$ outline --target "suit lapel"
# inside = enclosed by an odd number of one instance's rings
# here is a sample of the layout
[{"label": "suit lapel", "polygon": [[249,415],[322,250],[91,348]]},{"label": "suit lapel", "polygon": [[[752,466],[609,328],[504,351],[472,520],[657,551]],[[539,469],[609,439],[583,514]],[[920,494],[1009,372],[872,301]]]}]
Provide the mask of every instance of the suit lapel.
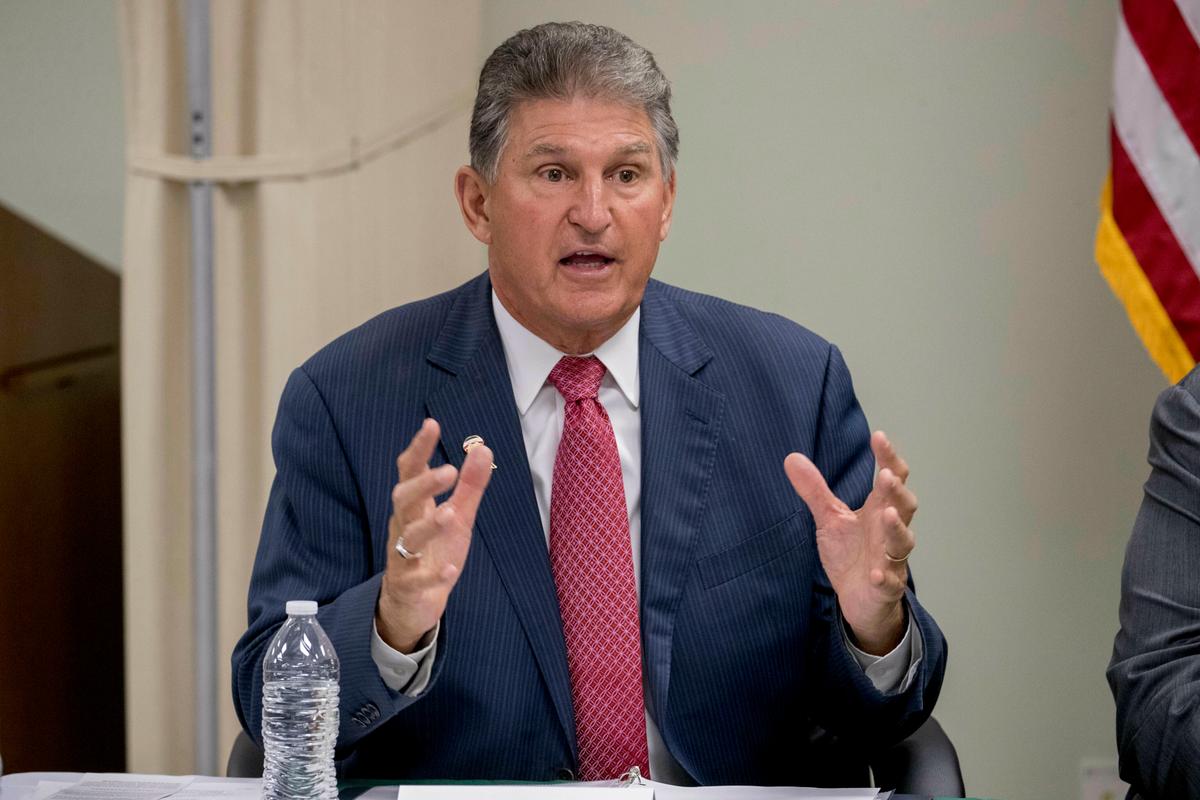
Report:
[{"label": "suit lapel", "polygon": [[448,316],[438,340],[428,358],[451,376],[427,401],[428,413],[441,424],[443,452],[448,462],[460,468],[464,457],[461,444],[468,435],[479,434],[493,451],[497,468],[485,493],[476,522],[474,547],[484,546],[495,565],[531,645],[572,750],[576,750],[574,716],[567,663],[556,592],[541,521],[533,491],[523,437],[502,346],[491,310],[490,285],[486,274],[466,287]]},{"label": "suit lapel", "polygon": [[724,396],[694,376],[712,357],[712,353],[681,316],[659,283],[651,281],[643,298],[639,357],[642,445],[641,574],[643,647],[649,687],[648,702],[665,738],[671,735],[663,725],[669,685],[675,615],[692,564],[694,546],[702,519],[721,427]]}]

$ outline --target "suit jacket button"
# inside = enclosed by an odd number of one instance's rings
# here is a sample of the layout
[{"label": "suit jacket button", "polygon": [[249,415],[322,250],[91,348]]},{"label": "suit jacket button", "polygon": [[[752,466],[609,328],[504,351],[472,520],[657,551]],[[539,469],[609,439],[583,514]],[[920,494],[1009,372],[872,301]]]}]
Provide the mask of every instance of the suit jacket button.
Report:
[{"label": "suit jacket button", "polygon": [[575,779],[575,774],[569,767],[561,767],[555,773],[558,780],[570,781]]},{"label": "suit jacket button", "polygon": [[373,703],[368,703],[361,709],[365,717],[368,722],[374,722],[380,717],[380,709]]}]

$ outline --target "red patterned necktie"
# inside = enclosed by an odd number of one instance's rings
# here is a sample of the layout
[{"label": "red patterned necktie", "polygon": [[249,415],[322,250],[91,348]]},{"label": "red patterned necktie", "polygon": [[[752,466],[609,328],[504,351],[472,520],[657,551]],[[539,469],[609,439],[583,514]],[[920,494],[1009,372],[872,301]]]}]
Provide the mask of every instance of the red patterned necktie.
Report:
[{"label": "red patterned necktie", "polygon": [[550,553],[563,625],[576,723],[581,781],[617,778],[634,765],[649,776],[638,610],[628,520],[620,463],[612,424],[597,395],[606,368],[597,358],[563,357],[548,376],[566,402],[563,430],[553,471],[550,511]]}]

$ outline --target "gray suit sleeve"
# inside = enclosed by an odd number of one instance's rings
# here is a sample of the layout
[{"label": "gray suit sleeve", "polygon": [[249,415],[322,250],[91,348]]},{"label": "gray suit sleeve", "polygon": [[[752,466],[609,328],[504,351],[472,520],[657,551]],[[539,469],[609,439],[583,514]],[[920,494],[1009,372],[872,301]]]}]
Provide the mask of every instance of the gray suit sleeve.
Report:
[{"label": "gray suit sleeve", "polygon": [[1200,797],[1200,371],[1199,367],[1159,397],[1151,419],[1149,461],[1152,469],[1127,550],[1123,572],[1119,630],[1107,675],[1117,705],[1117,734],[1122,777],[1147,798]]}]

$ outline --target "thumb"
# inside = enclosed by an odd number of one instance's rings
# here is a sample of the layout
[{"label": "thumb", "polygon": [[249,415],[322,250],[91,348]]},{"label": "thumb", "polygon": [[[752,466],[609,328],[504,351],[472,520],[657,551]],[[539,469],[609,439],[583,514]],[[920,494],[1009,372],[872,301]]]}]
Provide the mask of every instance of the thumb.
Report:
[{"label": "thumb", "polygon": [[801,453],[794,452],[785,457],[784,470],[794,489],[808,507],[818,527],[822,526],[826,518],[847,508],[830,490],[824,478],[811,460]]},{"label": "thumb", "polygon": [[491,478],[493,459],[492,452],[485,444],[472,448],[465,458],[459,476],[459,480],[454,492],[447,502],[460,514],[465,523],[472,525],[484,492]]}]

